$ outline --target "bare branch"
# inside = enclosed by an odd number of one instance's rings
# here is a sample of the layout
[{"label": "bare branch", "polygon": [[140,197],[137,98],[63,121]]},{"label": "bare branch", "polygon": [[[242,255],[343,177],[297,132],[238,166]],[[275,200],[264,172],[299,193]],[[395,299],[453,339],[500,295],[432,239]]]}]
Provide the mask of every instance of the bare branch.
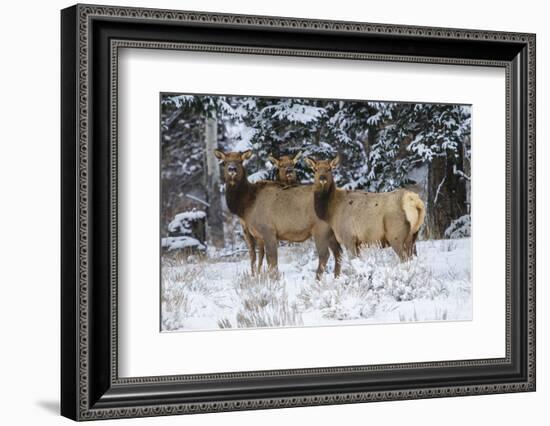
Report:
[{"label": "bare branch", "polygon": [[434,206],[436,205],[441,188],[446,179],[446,176],[444,176],[442,180],[438,186],[435,197],[434,198],[434,203],[433,201]]},{"label": "bare branch", "polygon": [[210,207],[210,204],[207,202],[199,198],[189,194],[185,194],[186,197],[198,202],[208,207]]}]

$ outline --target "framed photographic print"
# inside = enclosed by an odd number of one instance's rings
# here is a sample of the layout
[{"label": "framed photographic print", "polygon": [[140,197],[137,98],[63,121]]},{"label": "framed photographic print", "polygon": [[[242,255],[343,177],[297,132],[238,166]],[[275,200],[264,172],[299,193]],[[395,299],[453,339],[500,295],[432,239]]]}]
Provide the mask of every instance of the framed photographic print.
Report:
[{"label": "framed photographic print", "polygon": [[62,10],[62,371],[61,414],[75,420],[133,417],[529,391],[535,391],[535,35],[529,34],[84,5]]}]

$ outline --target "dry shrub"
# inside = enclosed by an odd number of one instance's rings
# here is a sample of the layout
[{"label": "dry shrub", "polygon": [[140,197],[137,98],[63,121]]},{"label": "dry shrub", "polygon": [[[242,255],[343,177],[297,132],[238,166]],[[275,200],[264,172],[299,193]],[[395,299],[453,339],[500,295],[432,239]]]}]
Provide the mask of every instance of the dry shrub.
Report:
[{"label": "dry shrub", "polygon": [[344,256],[343,261],[343,273],[341,278],[333,280],[324,276],[322,280],[303,288],[298,295],[301,310],[315,309],[321,311],[323,317],[329,319],[348,320],[372,317],[381,301],[390,301],[399,302],[422,298],[432,299],[441,295],[447,295],[446,284],[434,279],[432,271],[419,258],[415,257],[405,262],[400,262],[391,249],[381,249],[377,247],[367,247],[362,249],[360,256],[350,259]]},{"label": "dry shrub", "polygon": [[[296,326],[302,325],[303,323],[301,316],[297,309],[296,305],[289,303],[283,280],[275,279],[268,274],[264,272],[254,277],[247,273],[240,274],[235,283],[235,290],[238,296],[240,304],[235,317],[235,326],[241,328]],[[226,318],[217,324],[222,328],[227,328],[233,324]]]}]

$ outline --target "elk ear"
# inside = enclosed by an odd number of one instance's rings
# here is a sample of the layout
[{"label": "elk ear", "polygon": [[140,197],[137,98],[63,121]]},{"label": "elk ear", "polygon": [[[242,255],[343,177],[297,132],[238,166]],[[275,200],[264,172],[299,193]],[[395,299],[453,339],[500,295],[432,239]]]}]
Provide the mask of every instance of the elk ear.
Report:
[{"label": "elk ear", "polygon": [[252,150],[248,150],[242,153],[241,154],[241,160],[243,161],[247,160],[251,157],[253,153]]},{"label": "elk ear", "polygon": [[311,158],[307,157],[305,159],[306,164],[307,164],[311,169],[316,170],[316,166],[317,164],[315,160]]},{"label": "elk ear", "polygon": [[215,149],[214,152],[214,154],[219,160],[224,161],[225,161],[226,155],[225,153],[219,150]]},{"label": "elk ear", "polygon": [[335,158],[331,160],[330,165],[331,168],[336,168],[340,163],[340,155],[338,154]]},{"label": "elk ear", "polygon": [[279,167],[279,163],[278,159],[277,159],[271,155],[270,154],[268,158],[277,168]]},{"label": "elk ear", "polygon": [[302,154],[301,150],[300,152],[297,153],[293,159],[293,164],[295,165],[299,160]]}]

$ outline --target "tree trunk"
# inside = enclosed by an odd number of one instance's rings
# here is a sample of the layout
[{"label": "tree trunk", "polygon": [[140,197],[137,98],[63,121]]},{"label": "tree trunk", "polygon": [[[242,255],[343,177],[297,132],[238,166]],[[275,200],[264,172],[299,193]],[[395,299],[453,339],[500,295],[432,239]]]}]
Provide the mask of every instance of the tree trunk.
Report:
[{"label": "tree trunk", "polygon": [[[463,171],[466,176],[471,177],[471,166],[469,158],[466,151],[470,145],[470,136],[466,136],[463,143],[462,148],[463,167]],[[466,203],[466,213],[470,215],[471,207],[471,183],[470,179],[465,179]]]},{"label": "tree trunk", "polygon": [[206,166],[206,190],[209,204],[208,211],[208,239],[216,248],[224,248],[224,236],[222,203],[220,189],[220,175],[218,162],[213,152],[217,147],[217,117],[206,118],[205,127],[205,144]]},{"label": "tree trunk", "polygon": [[427,219],[429,233],[431,238],[444,238],[444,233],[452,221],[467,213],[468,212],[467,203],[467,193],[466,180],[457,173],[456,170],[463,172],[463,168],[462,147],[458,151],[458,158],[454,158],[454,154],[449,153],[446,157],[437,157],[432,161],[429,172]]}]

